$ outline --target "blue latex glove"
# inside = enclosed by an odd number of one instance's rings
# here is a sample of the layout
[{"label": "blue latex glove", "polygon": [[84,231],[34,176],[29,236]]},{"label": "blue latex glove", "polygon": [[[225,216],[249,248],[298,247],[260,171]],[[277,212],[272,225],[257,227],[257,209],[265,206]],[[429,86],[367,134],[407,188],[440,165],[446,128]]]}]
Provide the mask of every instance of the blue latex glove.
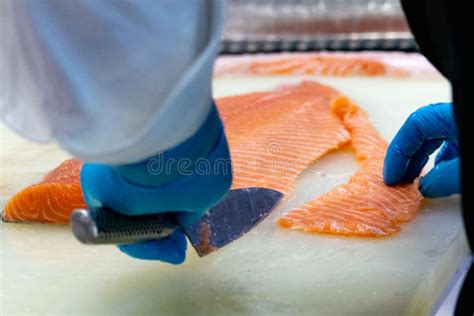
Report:
[{"label": "blue latex glove", "polygon": [[[81,184],[85,200],[90,208],[107,207],[117,212],[131,216],[167,212],[173,212],[178,223],[183,226],[187,226],[195,222],[210,208],[222,199],[230,188],[232,177],[229,151],[222,124],[214,105],[205,122],[192,137],[179,145],[156,156],[134,164],[115,166],[88,163],[84,165],[81,174]],[[119,249],[133,257],[141,259],[160,260],[174,264],[178,264],[184,261],[186,249],[186,239],[183,233],[178,230],[168,237],[160,240],[153,240],[135,244],[120,245]]]},{"label": "blue latex glove", "polygon": [[435,166],[420,181],[420,190],[423,195],[430,198],[447,196],[460,192],[460,156],[457,130],[451,103],[439,103],[422,107],[413,113],[403,125],[389,146],[385,157],[384,174],[384,180],[388,186],[406,182],[412,182],[421,172],[433,152],[442,145],[440,150],[435,160]]}]

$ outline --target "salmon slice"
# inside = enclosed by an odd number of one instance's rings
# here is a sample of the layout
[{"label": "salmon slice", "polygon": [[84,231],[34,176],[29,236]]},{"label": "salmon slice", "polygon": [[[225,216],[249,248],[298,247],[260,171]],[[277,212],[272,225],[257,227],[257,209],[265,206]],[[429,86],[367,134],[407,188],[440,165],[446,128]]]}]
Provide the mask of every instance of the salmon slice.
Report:
[{"label": "salmon slice", "polygon": [[311,75],[334,76],[382,76],[386,75],[400,77],[405,77],[409,75],[409,71],[388,63],[380,57],[368,56],[352,54],[330,54],[332,55],[317,53],[319,54],[291,54],[280,56],[245,58],[225,63],[219,63],[216,71],[216,75],[235,74],[260,75]]},{"label": "salmon slice", "polygon": [[[278,220],[278,224],[284,227],[314,232],[376,237],[390,235],[401,230],[398,224],[413,219],[420,206],[421,196],[417,188],[417,183],[390,187],[384,185],[382,177],[382,166],[387,144],[370,123],[365,113],[347,98],[340,95],[336,90],[320,84],[306,81],[297,85],[283,87],[271,92],[261,92],[223,98],[216,101],[223,120],[230,148],[234,172],[233,189],[256,186],[278,190],[288,197],[292,193],[296,180],[300,173],[328,151],[337,148],[350,141],[362,168],[352,176],[349,182],[284,215]],[[23,221],[67,223],[73,209],[86,206],[80,188],[80,171],[82,163],[74,158],[64,162],[44,177],[42,181],[19,192],[5,206],[3,217],[4,221]]]},{"label": "salmon slice", "polygon": [[83,163],[76,159],[71,159],[63,162],[56,168],[50,172],[37,184],[28,187],[13,196],[5,206],[3,214],[3,221],[33,222],[54,223],[68,223],[70,214],[75,208],[81,208],[86,207],[82,194],[80,183],[80,171]]},{"label": "salmon slice", "polygon": [[297,178],[308,166],[330,150],[335,149],[350,141],[350,135],[343,123],[331,109],[331,101],[339,95],[336,90],[318,83],[306,81],[298,85],[283,87],[269,93],[253,93],[241,96],[227,97],[217,101],[220,114],[223,121],[230,149],[234,173],[232,189],[236,189],[256,186],[272,189],[279,191],[287,197],[292,193]]},{"label": "salmon slice", "polygon": [[332,106],[333,110],[340,118],[352,135],[351,143],[362,168],[352,176],[347,184],[341,185],[314,200],[283,215],[276,221],[280,226],[312,233],[323,233],[362,236],[363,237],[381,237],[391,235],[400,231],[400,223],[408,221],[413,218],[419,209],[422,197],[418,189],[418,182],[390,187],[384,184],[382,176],[383,163],[387,144],[370,123],[366,114],[346,97],[338,97],[334,101]]},{"label": "salmon slice", "polygon": [[386,68],[385,64],[379,61],[361,58],[347,58],[332,56],[314,56],[316,57],[302,58],[283,59],[272,61],[261,61],[250,64],[249,69],[249,73],[260,75],[278,75],[301,74],[318,74],[323,75],[346,76],[352,75],[373,76],[382,75],[386,74]]}]

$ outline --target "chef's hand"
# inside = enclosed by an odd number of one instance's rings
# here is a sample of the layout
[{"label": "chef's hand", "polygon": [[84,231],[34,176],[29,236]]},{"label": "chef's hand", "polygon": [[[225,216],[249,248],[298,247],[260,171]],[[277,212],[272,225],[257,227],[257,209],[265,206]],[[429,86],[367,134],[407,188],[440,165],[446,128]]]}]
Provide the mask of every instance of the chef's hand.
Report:
[{"label": "chef's hand", "polygon": [[[116,166],[86,163],[83,167],[81,174],[81,184],[85,200],[90,208],[107,207],[122,214],[132,216],[168,212],[172,211],[177,222],[182,226],[187,226],[195,222],[209,209],[223,198],[229,189],[232,180],[228,147],[222,124],[214,105],[205,121],[195,134],[181,144],[155,156],[136,163]],[[176,230],[172,235],[160,240],[152,240],[134,244],[119,245],[119,249],[130,256],[140,259],[159,260],[174,264],[178,264],[184,262],[187,242],[184,235],[180,230]],[[214,167],[218,162],[221,166],[223,162],[227,163],[227,168],[221,168],[216,172]]]},{"label": "chef's hand", "polygon": [[431,198],[448,196],[460,192],[460,156],[457,130],[451,103],[439,103],[422,107],[410,115],[389,146],[385,159],[384,170],[384,180],[387,185],[393,185],[406,182],[412,182],[421,172],[433,152],[442,145],[440,150],[435,160],[435,165],[420,181],[420,191],[425,196]]}]

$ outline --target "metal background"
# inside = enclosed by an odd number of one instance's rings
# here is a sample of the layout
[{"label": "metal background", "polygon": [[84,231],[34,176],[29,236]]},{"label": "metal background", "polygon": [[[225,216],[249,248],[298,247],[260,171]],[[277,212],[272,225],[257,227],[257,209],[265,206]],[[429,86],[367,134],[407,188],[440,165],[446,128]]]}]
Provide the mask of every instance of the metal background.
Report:
[{"label": "metal background", "polygon": [[262,0],[258,1],[244,0],[227,0],[227,19],[220,52],[228,54],[263,52],[295,51],[334,50],[392,50],[415,51],[417,48],[407,24],[399,0]]}]

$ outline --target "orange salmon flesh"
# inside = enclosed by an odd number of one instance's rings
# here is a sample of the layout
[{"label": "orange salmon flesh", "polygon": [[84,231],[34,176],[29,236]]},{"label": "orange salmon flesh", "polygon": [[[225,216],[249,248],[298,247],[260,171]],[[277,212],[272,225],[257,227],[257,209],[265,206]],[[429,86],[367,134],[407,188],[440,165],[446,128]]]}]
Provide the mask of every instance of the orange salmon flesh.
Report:
[{"label": "orange salmon flesh", "polygon": [[[281,216],[277,221],[278,226],[313,233],[325,233],[369,237],[384,237],[400,231],[400,224],[413,218],[419,209],[422,198],[417,183],[388,187],[383,183],[382,169],[387,143],[372,126],[365,112],[333,88],[315,82],[305,81],[295,85],[285,86],[269,92],[259,92],[223,98],[216,100],[228,140],[233,166],[233,189],[257,186],[278,190],[287,198],[292,194],[298,176],[325,154],[348,143],[353,147],[361,167],[351,178],[348,183],[338,186],[331,191]],[[4,207],[3,217],[4,221],[67,223],[71,212],[76,208],[85,207],[80,186],[79,176],[82,163],[74,158],[64,162],[50,173],[39,183],[26,188],[13,196]]]}]

